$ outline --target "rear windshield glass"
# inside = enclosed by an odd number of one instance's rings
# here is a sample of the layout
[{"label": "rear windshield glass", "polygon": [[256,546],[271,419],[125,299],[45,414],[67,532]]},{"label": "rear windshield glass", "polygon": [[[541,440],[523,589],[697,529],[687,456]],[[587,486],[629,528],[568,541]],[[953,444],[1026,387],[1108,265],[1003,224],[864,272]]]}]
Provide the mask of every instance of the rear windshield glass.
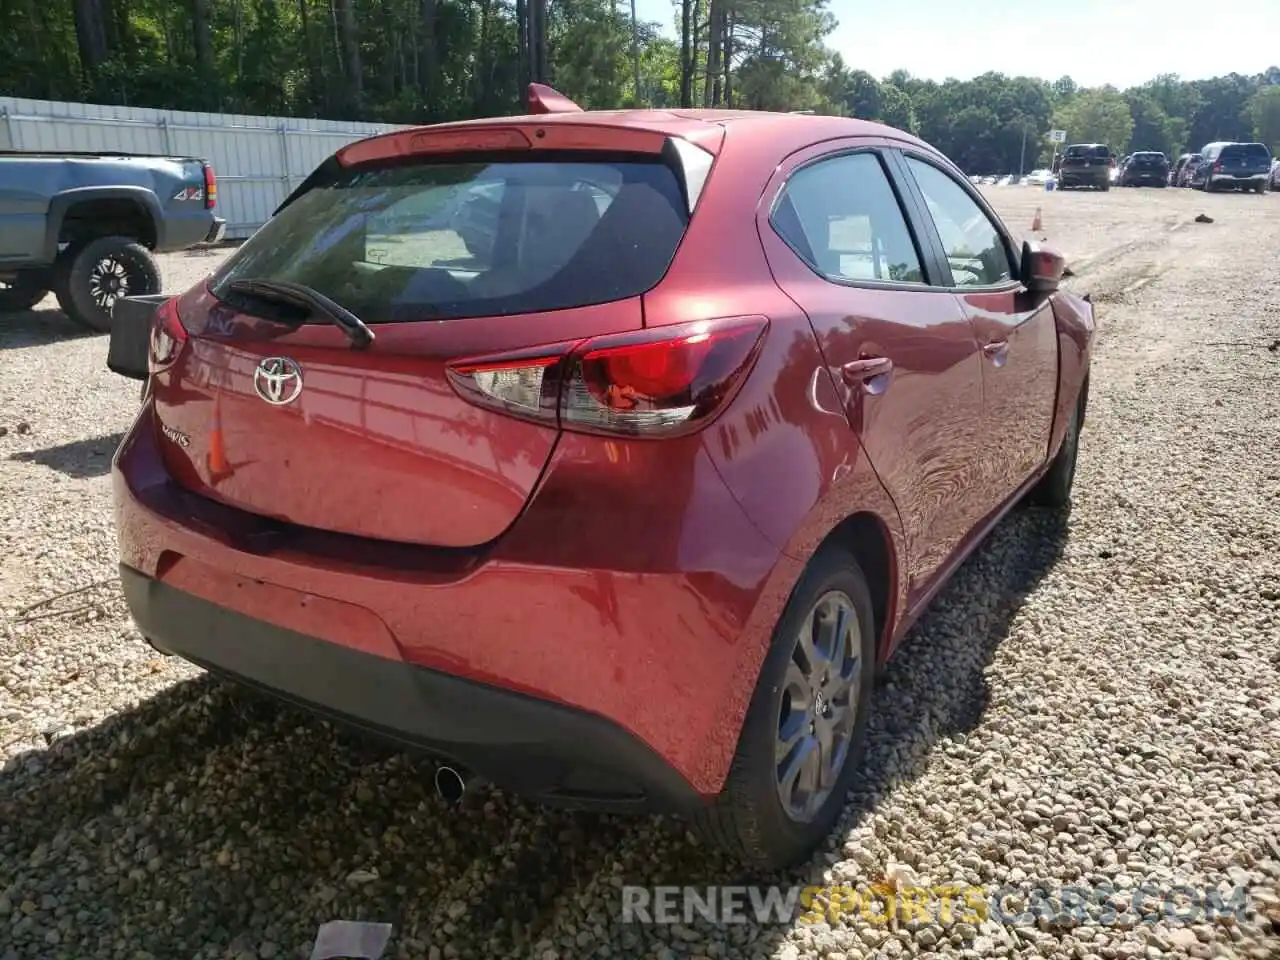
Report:
[{"label": "rear windshield glass", "polygon": [[689,219],[673,170],[656,160],[573,160],[508,162],[437,162],[343,171],[335,181],[303,194],[262,227],[213,277],[213,294],[247,311],[256,307],[228,289],[238,279],[283,280],[310,286],[371,324],[545,311],[607,302],[640,294],[655,285],[666,272]]},{"label": "rear windshield glass", "polygon": [[1162,162],[1166,161],[1165,154],[1158,152],[1140,152],[1132,155],[1132,159],[1136,161],[1153,162]]},{"label": "rear windshield glass", "polygon": [[1231,160],[1242,158],[1250,162],[1261,164],[1271,161],[1270,154],[1266,147],[1258,143],[1253,144],[1234,144],[1223,147],[1221,153],[1221,158]]},{"label": "rear windshield glass", "polygon": [[1063,157],[1073,159],[1090,158],[1098,158],[1105,159],[1110,157],[1110,151],[1108,147],[1104,145],[1075,145],[1067,147]]}]

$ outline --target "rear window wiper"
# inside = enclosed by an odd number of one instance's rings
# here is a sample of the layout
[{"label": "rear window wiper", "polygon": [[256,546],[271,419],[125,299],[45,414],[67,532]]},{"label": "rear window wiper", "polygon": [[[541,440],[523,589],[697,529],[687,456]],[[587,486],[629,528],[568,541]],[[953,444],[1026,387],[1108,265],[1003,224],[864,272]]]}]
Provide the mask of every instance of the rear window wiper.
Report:
[{"label": "rear window wiper", "polygon": [[230,282],[227,287],[231,292],[264,300],[304,308],[310,315],[319,315],[340,328],[356,348],[365,349],[375,341],[375,335],[372,329],[353,313],[318,291],[303,284],[280,280],[260,279],[238,279]]}]

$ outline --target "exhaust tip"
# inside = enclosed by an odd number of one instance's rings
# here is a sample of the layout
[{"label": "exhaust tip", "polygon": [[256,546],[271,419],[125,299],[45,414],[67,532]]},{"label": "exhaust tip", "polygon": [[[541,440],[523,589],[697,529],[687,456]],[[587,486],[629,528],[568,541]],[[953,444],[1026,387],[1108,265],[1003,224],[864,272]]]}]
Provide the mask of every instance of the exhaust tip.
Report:
[{"label": "exhaust tip", "polygon": [[435,788],[439,797],[450,805],[456,805],[463,797],[466,787],[466,780],[458,770],[446,765],[442,765],[437,768],[434,780]]}]

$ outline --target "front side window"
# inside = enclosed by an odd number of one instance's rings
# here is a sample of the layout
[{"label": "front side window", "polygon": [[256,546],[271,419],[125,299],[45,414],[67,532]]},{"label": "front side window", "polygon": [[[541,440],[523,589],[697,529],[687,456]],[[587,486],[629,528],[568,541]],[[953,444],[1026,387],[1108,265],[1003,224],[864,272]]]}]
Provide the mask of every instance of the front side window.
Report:
[{"label": "front side window", "polygon": [[816,162],[797,171],[786,184],[770,220],[776,232],[815,270],[827,277],[846,281],[925,282],[920,259],[899,203],[877,155],[870,153],[854,153]]},{"label": "front side window", "polygon": [[1012,265],[1002,235],[983,210],[956,181],[936,167],[909,155],[906,161],[924,198],[930,216],[936,228],[956,286],[994,286],[1010,281],[1013,277]]},{"label": "front side window", "polygon": [[315,187],[286,206],[226,262],[212,279],[213,294],[247,310],[228,287],[241,279],[281,280],[310,286],[371,324],[538,312],[604,303],[641,294],[661,280],[683,236],[688,217],[677,177],[667,165],[645,159],[607,160],[501,160],[493,162],[425,162],[342,171],[334,182]]}]

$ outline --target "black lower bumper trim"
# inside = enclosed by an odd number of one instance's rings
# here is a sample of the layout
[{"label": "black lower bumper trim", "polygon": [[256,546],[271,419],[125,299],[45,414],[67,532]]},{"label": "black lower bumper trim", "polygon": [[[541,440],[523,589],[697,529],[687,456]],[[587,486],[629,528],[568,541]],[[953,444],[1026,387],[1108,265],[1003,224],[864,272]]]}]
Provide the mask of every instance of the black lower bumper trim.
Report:
[{"label": "black lower bumper trim", "polygon": [[420,750],[464,767],[510,791],[556,806],[615,811],[689,812],[703,801],[689,783],[644,742],[605,718],[552,702],[368,654],[257,620],[166,585],[122,564],[122,588],[138,628],[153,646],[376,737]]}]

